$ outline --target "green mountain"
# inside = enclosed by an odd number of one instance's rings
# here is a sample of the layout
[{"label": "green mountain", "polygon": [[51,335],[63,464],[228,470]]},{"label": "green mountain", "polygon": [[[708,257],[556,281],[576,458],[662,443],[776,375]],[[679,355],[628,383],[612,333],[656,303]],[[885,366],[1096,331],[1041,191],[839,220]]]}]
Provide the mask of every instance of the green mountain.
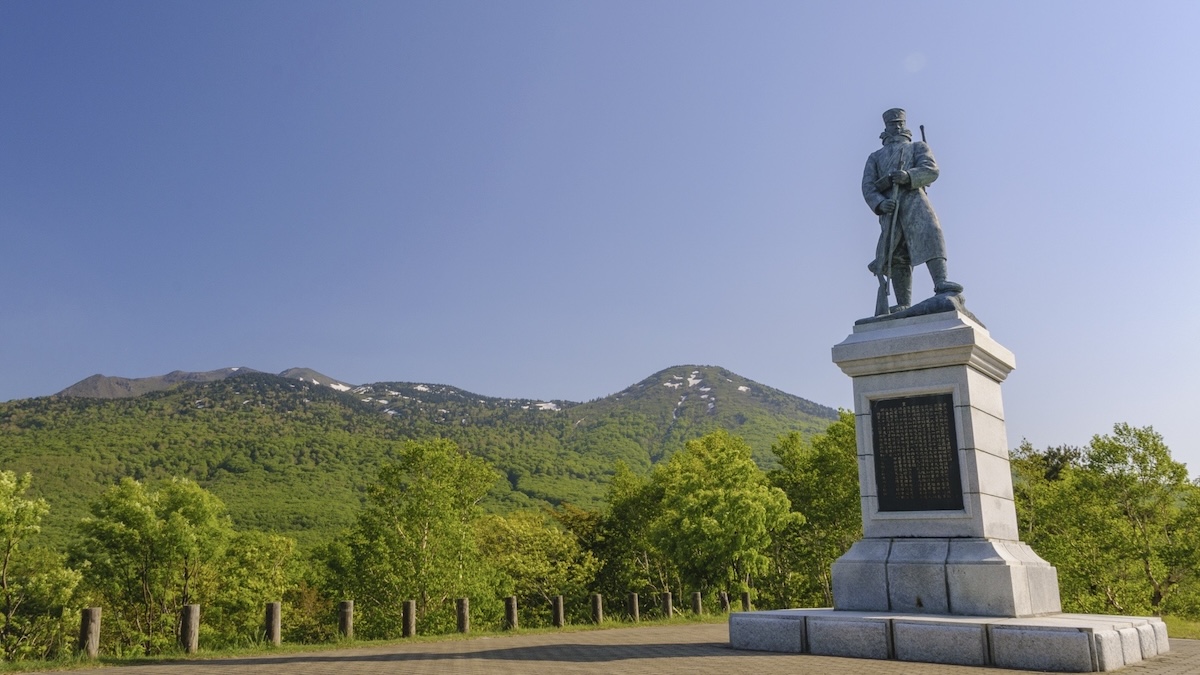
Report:
[{"label": "green mountain", "polygon": [[34,473],[34,489],[52,504],[44,529],[54,543],[64,544],[94,497],[125,475],[154,481],[185,475],[222,497],[238,527],[279,532],[297,538],[305,547],[319,544],[353,521],[364,487],[404,440],[439,436],[455,440],[464,450],[488,459],[502,474],[485,505],[495,511],[566,501],[590,508],[601,505],[607,480],[620,460],[642,473],[696,436],[724,427],[750,442],[760,463],[771,464],[769,447],[778,435],[795,430],[812,435],[836,419],[836,411],[710,366],[677,366],[660,372],[616,394],[585,403],[487,397],[446,385],[392,382],[353,387],[304,368],[275,375],[240,368],[211,379],[178,378],[166,388],[135,396],[108,398],[60,395],[0,403],[0,469]]},{"label": "green mountain", "polygon": [[[174,371],[165,375],[131,379],[97,374],[84,379],[59,392],[57,396],[87,397],[92,398],[120,398],[135,397],[152,392],[170,389],[182,383],[210,382],[249,372],[260,372],[244,367],[232,367],[200,372]],[[281,377],[311,381],[315,384],[330,386],[341,391],[347,391],[350,386],[307,368],[292,368],[279,373]]]}]

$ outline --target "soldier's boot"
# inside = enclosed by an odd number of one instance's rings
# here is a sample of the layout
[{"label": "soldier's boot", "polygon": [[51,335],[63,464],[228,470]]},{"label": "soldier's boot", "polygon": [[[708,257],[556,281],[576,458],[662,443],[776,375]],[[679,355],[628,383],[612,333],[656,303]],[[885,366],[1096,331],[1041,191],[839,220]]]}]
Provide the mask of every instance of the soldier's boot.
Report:
[{"label": "soldier's boot", "polygon": [[963,290],[963,285],[947,280],[947,267],[945,258],[934,258],[927,261],[926,265],[930,272],[934,285],[935,294],[952,293],[961,293]]},{"label": "soldier's boot", "polygon": [[906,309],[911,305],[912,285],[912,268],[907,265],[897,265],[891,270],[892,278],[892,284],[893,290],[897,304],[890,309],[891,314]]}]

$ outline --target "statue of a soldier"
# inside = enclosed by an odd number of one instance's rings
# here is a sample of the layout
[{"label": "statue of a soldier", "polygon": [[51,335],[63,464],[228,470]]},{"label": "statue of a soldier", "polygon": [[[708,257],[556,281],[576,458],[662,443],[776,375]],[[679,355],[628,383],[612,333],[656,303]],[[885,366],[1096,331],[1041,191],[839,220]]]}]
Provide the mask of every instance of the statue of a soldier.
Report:
[{"label": "statue of a soldier", "polygon": [[[938,178],[939,171],[929,146],[924,142],[912,142],[912,133],[906,126],[906,112],[895,107],[882,114],[885,128],[880,137],[884,146],[869,156],[863,173],[862,190],[867,204],[879,217],[881,232],[876,251],[876,257],[867,268],[881,279],[881,302],[877,303],[876,316],[906,310],[912,303],[912,266],[924,263],[931,274],[936,294],[961,293],[964,287],[947,279],[946,246],[937,217],[924,189]],[[890,278],[897,305],[889,308],[887,304],[887,282]]]}]

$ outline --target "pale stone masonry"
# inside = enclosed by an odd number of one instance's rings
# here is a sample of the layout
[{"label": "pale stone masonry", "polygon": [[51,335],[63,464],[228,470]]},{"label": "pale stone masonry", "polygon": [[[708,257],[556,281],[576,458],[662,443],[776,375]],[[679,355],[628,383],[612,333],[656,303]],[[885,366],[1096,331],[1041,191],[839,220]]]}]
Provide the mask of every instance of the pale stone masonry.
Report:
[{"label": "pale stone masonry", "polygon": [[[1017,617],[1061,612],[1056,570],[1019,541],[1000,385],[1015,366],[1014,354],[995,341],[981,324],[959,311],[859,325],[849,337],[833,349],[833,360],[853,379],[864,538],[833,565],[835,609]],[[879,500],[872,408],[873,401],[910,399],[931,395],[949,395],[952,402],[958,489],[962,496],[961,509],[885,510]]]},{"label": "pale stone masonry", "polygon": [[944,615],[856,612],[827,609],[795,609],[731,614],[729,625],[730,643],[734,648],[776,652],[974,666],[987,666],[1027,670],[1073,672],[1108,672],[1170,651],[1165,624],[1158,618],[1064,614],[1026,618],[974,617]]},{"label": "pale stone masonry", "polygon": [[832,565],[834,608],[734,613],[729,620],[730,646],[751,650],[915,662],[1071,672],[1107,672],[1166,653],[1170,650],[1165,624],[1157,618],[1062,614],[1056,570],[1019,539],[1000,386],[1015,366],[1015,358],[969,312],[953,311],[859,323],[845,340],[833,348],[833,360],[853,381],[863,538]]}]

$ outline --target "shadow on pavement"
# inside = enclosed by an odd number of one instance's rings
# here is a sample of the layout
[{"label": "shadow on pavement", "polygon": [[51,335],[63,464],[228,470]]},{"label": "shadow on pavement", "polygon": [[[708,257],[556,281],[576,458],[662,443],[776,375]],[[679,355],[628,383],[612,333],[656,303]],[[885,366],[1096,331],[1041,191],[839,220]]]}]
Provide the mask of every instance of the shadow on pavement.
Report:
[{"label": "shadow on pavement", "polygon": [[[313,663],[377,663],[415,661],[496,660],[588,663],[648,659],[737,655],[754,653],[734,650],[724,643],[680,643],[672,644],[599,645],[591,644],[562,644],[474,650],[457,652],[412,651],[366,654],[316,654],[289,656],[222,659],[203,661],[205,669],[229,666],[270,665]],[[197,662],[178,662],[181,667],[196,666]]]}]

